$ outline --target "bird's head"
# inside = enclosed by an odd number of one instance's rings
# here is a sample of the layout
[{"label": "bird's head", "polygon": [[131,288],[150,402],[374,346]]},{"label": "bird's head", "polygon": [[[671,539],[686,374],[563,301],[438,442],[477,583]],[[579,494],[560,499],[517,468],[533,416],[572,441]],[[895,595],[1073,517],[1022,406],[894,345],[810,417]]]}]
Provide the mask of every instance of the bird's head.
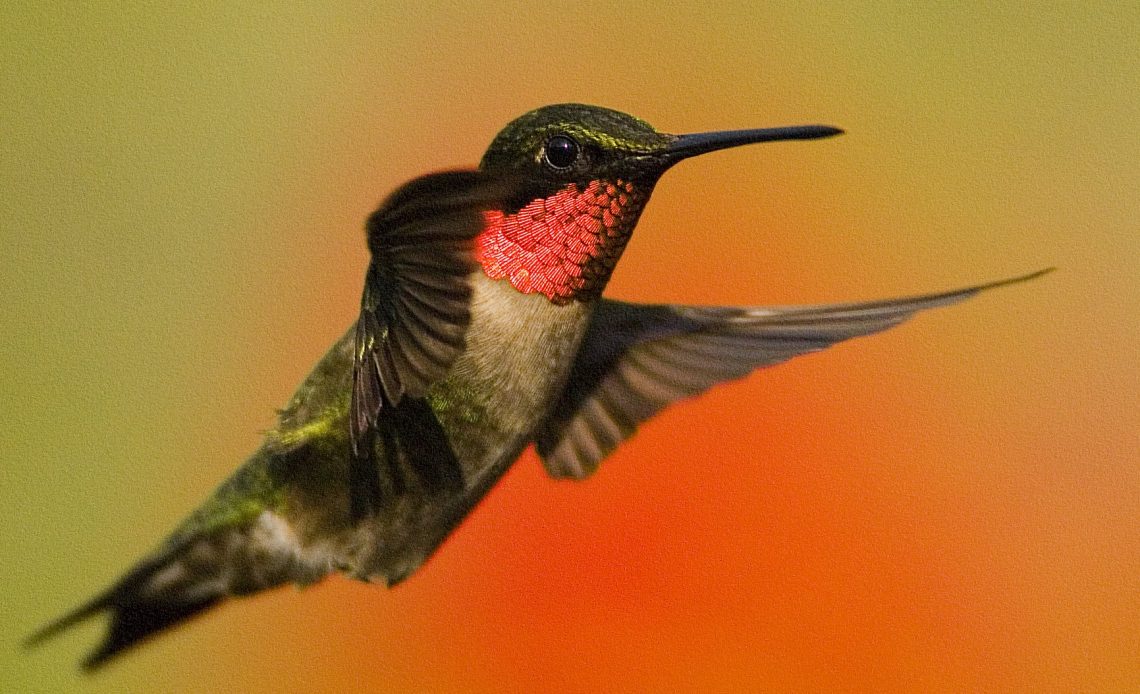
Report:
[{"label": "bird's head", "polygon": [[831,126],[802,126],[675,135],[659,132],[643,120],[614,110],[581,104],[560,104],[539,108],[512,121],[496,136],[482,159],[481,169],[523,178],[523,194],[503,209],[486,212],[486,227],[477,240],[477,255],[485,273],[493,279],[507,279],[518,291],[543,294],[556,303],[597,298],[606,284],[659,177],[677,161],[696,155],[745,144],[788,139],[813,139],[841,133]]}]

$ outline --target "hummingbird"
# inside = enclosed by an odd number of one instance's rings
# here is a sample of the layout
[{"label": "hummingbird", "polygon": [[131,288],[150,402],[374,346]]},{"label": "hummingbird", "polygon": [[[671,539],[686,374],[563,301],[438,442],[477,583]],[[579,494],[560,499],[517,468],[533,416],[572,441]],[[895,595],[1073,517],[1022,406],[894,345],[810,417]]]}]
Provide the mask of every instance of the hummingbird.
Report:
[{"label": "hummingbird", "polygon": [[150,637],[228,600],[287,584],[310,585],[335,572],[392,587],[423,564],[529,445],[534,445],[548,474],[556,478],[584,479],[641,424],[668,405],[764,367],[897,325],[920,311],[955,303],[988,289],[1036,277],[1049,270],[952,291],[874,302],[774,308],[629,303],[601,297],[659,177],[673,165],[694,156],[752,143],[826,138],[843,132],[832,126],[812,125],[673,135],[658,131],[641,119],[607,108],[561,103],[532,110],[508,124],[493,140],[476,169],[439,172],[416,178],[393,192],[365,222],[369,258],[358,319],[315,365],[248,460],[154,550],[105,591],[30,637],[34,644],[100,612],[110,615],[102,641],[82,664],[90,670]]}]

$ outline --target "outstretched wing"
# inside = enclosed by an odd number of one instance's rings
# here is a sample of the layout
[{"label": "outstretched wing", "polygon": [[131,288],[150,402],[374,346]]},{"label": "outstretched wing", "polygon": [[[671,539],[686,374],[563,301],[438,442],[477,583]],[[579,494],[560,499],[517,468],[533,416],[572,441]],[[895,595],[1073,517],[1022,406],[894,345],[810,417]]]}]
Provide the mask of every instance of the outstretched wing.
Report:
[{"label": "outstretched wing", "polygon": [[473,239],[483,228],[485,212],[513,195],[515,185],[509,179],[472,170],[437,173],[415,179],[392,194],[367,221],[367,242],[372,255],[365,282],[359,319],[356,325],[350,431],[354,454],[362,455],[383,408],[398,405],[405,398],[420,398],[434,381],[442,378],[463,348],[470,315],[471,290],[467,278],[474,269]]},{"label": "outstretched wing", "polygon": [[755,369],[779,363],[798,355],[817,351],[844,340],[881,331],[901,323],[919,311],[955,303],[984,290],[1037,277],[1048,269],[1025,276],[943,293],[875,302],[796,307],[702,307],[667,305],[642,305],[605,300],[600,303],[579,351],[564,394],[536,436],[537,448],[547,470],[554,477],[584,478],[591,474],[602,460],[640,424],[672,402],[701,393],[716,383],[744,376]]}]

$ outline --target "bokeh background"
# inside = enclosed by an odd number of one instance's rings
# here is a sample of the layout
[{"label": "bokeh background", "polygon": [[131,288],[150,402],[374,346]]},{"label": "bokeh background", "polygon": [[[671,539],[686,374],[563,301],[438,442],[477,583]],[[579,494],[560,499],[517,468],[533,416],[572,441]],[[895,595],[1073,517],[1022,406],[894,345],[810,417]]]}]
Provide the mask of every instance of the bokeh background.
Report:
[{"label": "bokeh background", "polygon": [[[973,4],[972,10],[855,3],[723,3],[720,8],[579,2],[540,11],[531,3],[457,4],[203,4],[202,8],[6,3],[0,11],[0,176],[2,367],[0,690],[16,692],[549,691],[1140,691],[1140,11],[1126,3]],[[150,548],[246,456],[306,371],[354,318],[366,259],[361,222],[388,190],[420,172],[474,163],[502,124],[538,104],[577,100],[627,110],[670,132],[822,122],[848,129],[841,139],[750,147],[689,161],[663,178],[608,291],[626,300],[759,305],[867,299],[949,288],[1058,265],[1057,273],[758,374],[671,409],[646,426],[586,483],[553,483],[529,452],[420,573],[393,591],[338,579],[229,604],[86,678],[75,667],[102,627],[95,621],[29,653],[18,644],[32,629],[101,589]]]}]

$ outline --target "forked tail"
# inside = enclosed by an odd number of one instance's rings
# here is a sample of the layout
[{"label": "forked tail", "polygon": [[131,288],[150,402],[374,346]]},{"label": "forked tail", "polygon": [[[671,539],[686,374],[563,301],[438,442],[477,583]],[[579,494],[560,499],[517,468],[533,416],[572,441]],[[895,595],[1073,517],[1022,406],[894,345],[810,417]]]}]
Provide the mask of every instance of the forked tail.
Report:
[{"label": "forked tail", "polygon": [[273,587],[293,579],[297,568],[290,546],[274,535],[270,514],[266,512],[253,522],[219,529],[212,533],[173,540],[139,564],[108,590],[74,611],[53,622],[31,636],[24,645],[33,646],[84,620],[103,612],[109,613],[109,624],[102,643],[81,663],[85,670],[95,670],[111,658],[150,637],[212,607],[227,597],[245,595]]}]

